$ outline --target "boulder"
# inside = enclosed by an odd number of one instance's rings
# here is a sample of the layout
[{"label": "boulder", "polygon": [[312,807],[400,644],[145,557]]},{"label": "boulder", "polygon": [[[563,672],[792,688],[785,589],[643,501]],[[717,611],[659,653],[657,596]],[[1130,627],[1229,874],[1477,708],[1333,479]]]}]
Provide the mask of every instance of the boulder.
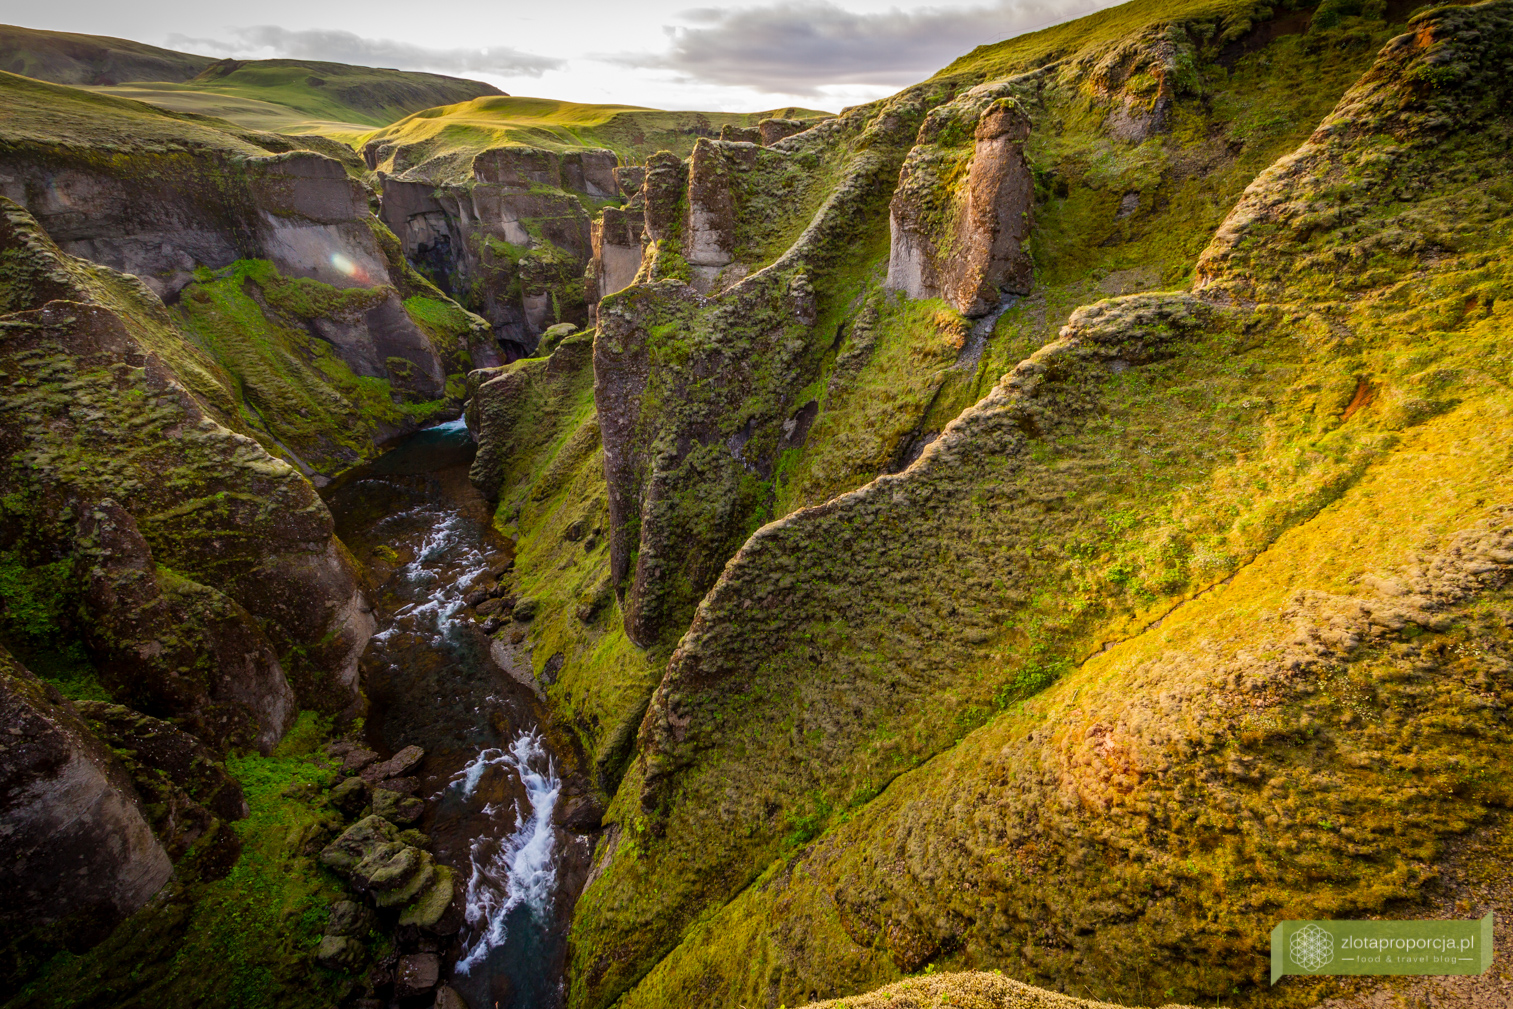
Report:
[{"label": "boulder", "polygon": [[362,938],[376,925],[376,918],[371,909],[359,902],[348,900],[341,900],[332,904],[328,921],[325,931],[325,936],[349,936]]},{"label": "boulder", "polygon": [[436,992],[435,1009],[470,1009],[467,1003],[457,991],[448,985],[442,985]]},{"label": "boulder", "polygon": [[359,969],[366,958],[366,950],[362,943],[348,935],[324,935],[316,953],[316,961],[319,965],[328,969],[351,973]]},{"label": "boulder", "polygon": [[375,788],[372,793],[372,803],[373,813],[399,826],[408,826],[420,818],[424,809],[424,802],[420,799],[383,788]]},{"label": "boulder", "polygon": [[[409,849],[418,853],[414,863],[415,868],[406,881],[396,883],[387,889],[373,891],[373,900],[378,907],[402,907],[412,902],[434,884],[439,868],[433,862],[430,853],[413,849]],[[401,876],[397,874],[391,878],[398,881]]]},{"label": "boulder", "polygon": [[371,815],[354,824],[323,849],[319,856],[319,861],[344,878],[350,878],[359,865],[381,846],[395,842],[397,833],[394,825],[379,817]]},{"label": "boulder", "polygon": [[368,785],[359,777],[353,776],[346,779],[330,791],[328,798],[330,805],[348,817],[356,816],[368,803]]},{"label": "boulder", "polygon": [[439,979],[440,963],[436,953],[416,953],[400,957],[396,970],[395,981],[395,995],[400,998],[409,998],[425,994],[435,987]]},{"label": "boulder", "polygon": [[420,778],[413,776],[388,778],[376,783],[375,787],[410,796],[415,795],[419,790],[421,783]]},{"label": "boulder", "polygon": [[355,749],[347,752],[342,763],[342,771],[350,775],[358,773],[379,759],[379,754],[374,751],[366,749]]},{"label": "boulder", "polygon": [[530,622],[536,615],[538,604],[535,599],[523,598],[516,603],[511,614],[515,620],[522,622]]},{"label": "boulder", "polygon": [[411,903],[400,915],[397,923],[434,931],[453,906],[454,888],[454,871],[449,867],[437,865],[429,884],[418,893]]},{"label": "boulder", "polygon": [[371,783],[385,779],[402,776],[415,768],[424,757],[424,750],[418,746],[411,745],[402,749],[387,760],[370,764],[361,771],[362,778]]}]

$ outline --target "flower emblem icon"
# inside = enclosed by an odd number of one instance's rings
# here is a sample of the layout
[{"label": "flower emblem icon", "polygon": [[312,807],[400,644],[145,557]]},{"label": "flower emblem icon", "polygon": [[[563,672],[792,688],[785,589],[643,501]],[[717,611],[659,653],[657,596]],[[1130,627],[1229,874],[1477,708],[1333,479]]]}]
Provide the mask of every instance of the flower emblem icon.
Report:
[{"label": "flower emblem icon", "polygon": [[1296,965],[1308,971],[1316,971],[1329,964],[1333,958],[1333,940],[1331,934],[1317,925],[1310,923],[1293,933],[1289,941],[1289,947],[1291,958]]}]

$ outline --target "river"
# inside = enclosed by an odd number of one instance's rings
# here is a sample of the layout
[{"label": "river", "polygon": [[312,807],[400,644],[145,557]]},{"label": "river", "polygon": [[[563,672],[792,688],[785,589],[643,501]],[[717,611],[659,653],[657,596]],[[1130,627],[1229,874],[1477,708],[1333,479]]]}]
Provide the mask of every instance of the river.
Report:
[{"label": "river", "polygon": [[554,1009],[565,1003],[566,926],[589,859],[590,841],[561,827],[564,800],[587,790],[571,747],[554,737],[548,714],[530,690],[507,675],[489,658],[489,638],[466,604],[466,596],[510,577],[512,543],[492,529],[490,505],[466,479],[475,446],[461,420],[419,432],[370,465],[346,475],[324,492],[342,540],[367,568],[379,626],[362,659],[362,678],[371,705],[365,729],[370,746],[386,754],[412,744],[425,748],[419,795],[429,800],[419,828],[430,836],[436,861],[453,867],[466,901],[466,923],[458,937],[450,982],[474,1009]]}]

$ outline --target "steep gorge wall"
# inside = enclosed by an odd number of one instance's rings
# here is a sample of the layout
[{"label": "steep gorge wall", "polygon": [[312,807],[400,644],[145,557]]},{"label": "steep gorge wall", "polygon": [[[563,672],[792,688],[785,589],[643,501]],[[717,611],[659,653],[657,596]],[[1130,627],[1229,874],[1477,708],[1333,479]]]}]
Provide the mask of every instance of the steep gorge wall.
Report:
[{"label": "steep gorge wall", "polygon": [[799,395],[826,370],[851,292],[855,250],[876,242],[874,207],[886,200],[924,109],[924,93],[909,92],[881,107],[860,110],[767,147],[700,139],[686,169],[670,155],[651,159],[645,182],[646,281],[601,301],[594,370],[609,486],[613,576],[624,601],[627,633],[641,645],[668,645],[770,498],[772,479],[781,454],[801,445],[808,426],[793,419],[806,409]]},{"label": "steep gorge wall", "polygon": [[[891,239],[887,285],[916,299],[940,297],[967,318],[982,316],[997,306],[1007,294],[1028,294],[1033,284],[1033,265],[1024,247],[1031,232],[1034,186],[1023,148],[1030,131],[1030,121],[1017,103],[990,90],[976,89],[963,99],[935,109],[927,119],[904,166],[890,206]],[[948,183],[966,158],[965,179],[953,186]],[[950,133],[963,134],[971,130],[970,148]]]},{"label": "steep gorge wall", "polygon": [[64,251],[139,277],[184,318],[184,325],[248,393],[256,424],[271,450],[288,456],[312,476],[326,477],[373,454],[377,444],[447,406],[470,365],[471,351],[491,345],[481,324],[451,304],[404,263],[390,234],[370,215],[368,190],[339,161],[311,150],[290,150],[291,140],[273,135],[222,131],[153,107],[5,75],[0,84],[14,112],[0,135],[0,194],[25,207]]},{"label": "steep gorge wall", "polygon": [[[357,660],[374,624],[349,557],[334,536],[331,516],[306,479],[246,436],[235,401],[216,380],[211,361],[184,339],[161,302],[137,280],[62,254],[19,206],[3,201],[0,240],[5,253],[3,380],[3,549],[23,568],[37,573],[43,608],[71,625],[45,647],[64,651],[70,636],[81,642],[112,694],[149,713],[173,715],[206,741],[270,749],[292,723],[300,705],[338,712],[357,699]],[[73,569],[61,582],[40,573],[60,566]]]},{"label": "steep gorge wall", "polygon": [[68,703],[0,647],[0,805],[5,811],[6,830],[0,837],[0,881],[8,895],[0,919],[6,929],[0,975],[8,984],[13,978],[17,939],[43,929],[54,943],[78,949],[98,940],[157,893],[173,870],[168,856],[147,823],[139,798],[122,768]]},{"label": "steep gorge wall", "polygon": [[1495,755],[1506,742],[1506,440],[1506,206],[1500,67],[1510,38],[1506,2],[1428,13],[1391,44],[1305,145],[1255,181],[1199,261],[1197,291],[1123,298],[1077,311],[1059,339],[1023,361],[903,472],[761,528],[729,563],[675,651],[608,819],[613,824],[576,917],[575,1001],[630,1004],[773,1004],[869,988],[927,964],[988,967],[1122,1001],[1208,997],[1240,987],[1246,999],[1291,1001],[1257,984],[1265,933],[1278,917],[1340,917],[1439,900],[1435,872],[1475,827],[1494,831],[1466,867],[1480,874],[1506,857],[1495,838],[1511,786]]}]

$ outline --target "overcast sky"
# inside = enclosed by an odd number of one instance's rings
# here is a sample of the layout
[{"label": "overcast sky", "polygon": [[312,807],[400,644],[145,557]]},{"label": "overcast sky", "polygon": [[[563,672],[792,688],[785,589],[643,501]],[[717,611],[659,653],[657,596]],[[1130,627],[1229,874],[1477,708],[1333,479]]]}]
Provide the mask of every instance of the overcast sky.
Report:
[{"label": "overcast sky", "polygon": [[489,81],[512,94],[668,108],[753,111],[792,104],[832,110],[886,95],[929,75],[971,49],[1108,5],[1110,0],[981,0],[977,3],[903,4],[864,0],[721,3],[690,8],[688,0],[651,0],[611,3],[604,0],[449,0],[439,3],[392,0],[267,0],[251,5],[206,4],[201,0],[71,0],[47,6],[0,0],[0,20],[30,27],[110,35],[213,56],[308,58],[446,73]]}]

